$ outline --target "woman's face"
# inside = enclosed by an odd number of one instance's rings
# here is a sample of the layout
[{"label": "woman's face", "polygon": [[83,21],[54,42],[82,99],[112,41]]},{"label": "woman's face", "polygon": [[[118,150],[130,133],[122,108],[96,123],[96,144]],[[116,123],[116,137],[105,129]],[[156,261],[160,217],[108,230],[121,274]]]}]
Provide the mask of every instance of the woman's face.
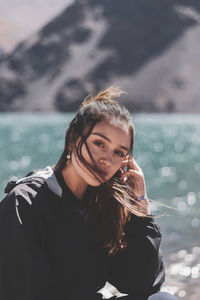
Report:
[{"label": "woman's face", "polygon": [[[79,159],[77,156],[76,151],[72,151],[72,157],[71,162],[77,173],[86,183],[93,186],[97,186],[104,182],[108,180],[118,171],[120,167],[122,162],[129,152],[130,147],[131,139],[128,126],[125,122],[113,121],[109,122],[103,121],[95,125],[91,133],[88,137],[86,141],[88,147],[90,151],[95,163],[99,169],[103,171],[104,175],[104,179],[95,172],[100,181],[95,177]],[[83,144],[82,149],[82,154],[85,160],[91,165],[92,163],[85,144]]]}]

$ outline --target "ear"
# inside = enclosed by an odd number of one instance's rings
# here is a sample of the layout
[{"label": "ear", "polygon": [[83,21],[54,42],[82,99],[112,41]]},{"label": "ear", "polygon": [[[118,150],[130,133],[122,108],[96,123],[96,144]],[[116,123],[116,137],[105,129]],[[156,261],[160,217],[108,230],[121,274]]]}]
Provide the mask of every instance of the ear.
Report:
[{"label": "ear", "polygon": [[70,155],[73,149],[73,133],[71,129],[70,131],[69,127],[66,132],[65,139],[65,145],[68,144],[68,147],[67,148]]}]

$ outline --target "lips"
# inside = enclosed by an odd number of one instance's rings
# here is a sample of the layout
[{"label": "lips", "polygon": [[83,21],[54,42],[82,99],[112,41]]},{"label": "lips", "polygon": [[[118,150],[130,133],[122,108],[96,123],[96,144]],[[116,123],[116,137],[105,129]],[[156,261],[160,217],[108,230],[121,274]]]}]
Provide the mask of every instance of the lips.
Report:
[{"label": "lips", "polygon": [[97,165],[97,168],[95,168],[95,172],[98,176],[98,177],[100,176],[101,181],[103,177],[103,181],[106,181],[111,178],[110,177],[109,175],[110,173],[108,169],[109,168],[102,168],[102,166]]},{"label": "lips", "polygon": [[105,168],[101,166],[98,166],[98,168],[102,174],[103,176],[107,177],[109,173],[109,172],[108,168]]}]

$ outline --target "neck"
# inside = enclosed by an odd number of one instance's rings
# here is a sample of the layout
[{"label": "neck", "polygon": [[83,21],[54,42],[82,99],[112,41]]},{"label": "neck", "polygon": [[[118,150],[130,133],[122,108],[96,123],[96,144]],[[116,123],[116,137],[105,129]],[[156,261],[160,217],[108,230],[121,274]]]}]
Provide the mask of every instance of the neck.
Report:
[{"label": "neck", "polygon": [[72,192],[77,198],[82,199],[86,190],[88,186],[88,185],[77,173],[70,161],[69,161],[66,167],[62,170],[62,174],[65,182]]}]

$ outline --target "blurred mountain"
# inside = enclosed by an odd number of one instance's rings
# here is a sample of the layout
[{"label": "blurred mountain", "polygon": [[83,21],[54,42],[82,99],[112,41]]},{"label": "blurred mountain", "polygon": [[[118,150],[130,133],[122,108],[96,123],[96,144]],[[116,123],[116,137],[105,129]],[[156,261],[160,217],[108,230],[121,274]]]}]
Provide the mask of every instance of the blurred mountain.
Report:
[{"label": "blurred mountain", "polygon": [[18,43],[27,38],[34,32],[38,31],[43,26],[53,18],[58,15],[61,11],[75,0],[28,0],[12,0],[6,1],[0,0],[0,44],[2,49],[6,52],[11,52]]},{"label": "blurred mountain", "polygon": [[196,0],[161,0],[125,0],[76,0],[59,15],[46,25],[39,32],[17,46],[12,53],[0,60],[0,111],[68,111],[77,109],[82,99],[89,93],[107,87],[112,84],[120,85],[128,94],[121,99],[132,111],[179,112],[200,112],[200,89],[199,85],[200,69],[200,25],[200,2]]},{"label": "blurred mountain", "polygon": [[4,53],[3,47],[2,49],[0,45],[0,58],[3,57]]}]

